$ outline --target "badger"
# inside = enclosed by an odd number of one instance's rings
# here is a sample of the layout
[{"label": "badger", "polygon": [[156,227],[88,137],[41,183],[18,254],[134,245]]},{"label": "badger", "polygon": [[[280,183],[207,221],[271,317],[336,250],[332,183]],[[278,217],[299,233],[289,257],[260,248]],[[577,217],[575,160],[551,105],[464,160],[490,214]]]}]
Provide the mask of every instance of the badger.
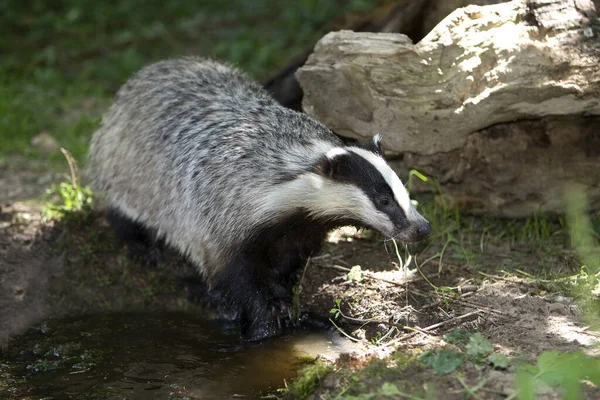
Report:
[{"label": "badger", "polygon": [[298,273],[311,255],[318,251],[328,231],[338,226],[349,225],[374,229],[387,237],[406,242],[421,241],[430,231],[430,225],[415,209],[400,179],[383,158],[380,136],[346,146],[329,128],[306,115],[280,106],[261,86],[235,67],[205,58],[190,57],[158,62],[142,69],[122,86],[91,142],[88,172],[92,178],[92,187],[101,194],[113,220],[124,231],[146,230],[191,260],[209,287],[224,294],[231,308],[239,313],[242,336],[250,342],[281,334],[281,322],[289,308]]}]

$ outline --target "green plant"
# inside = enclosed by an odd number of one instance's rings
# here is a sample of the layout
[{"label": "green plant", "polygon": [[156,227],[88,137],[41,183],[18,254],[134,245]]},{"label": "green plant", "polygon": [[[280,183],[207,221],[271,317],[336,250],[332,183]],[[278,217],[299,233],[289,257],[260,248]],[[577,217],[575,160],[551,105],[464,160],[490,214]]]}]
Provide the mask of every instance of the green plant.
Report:
[{"label": "green plant", "polygon": [[553,235],[557,233],[556,229],[554,228],[552,220],[547,216],[541,215],[536,213],[533,217],[527,219],[522,229],[521,241],[528,243],[541,245],[548,242],[548,241]]},{"label": "green plant", "polygon": [[336,298],[335,302],[335,306],[330,310],[330,314],[333,314],[333,318],[336,319],[341,315],[343,316],[342,312],[341,311],[341,303],[342,299],[340,298]]},{"label": "green plant", "polygon": [[293,380],[290,384],[286,384],[284,388],[278,391],[287,399],[306,399],[311,394],[312,394],[326,376],[333,371],[333,368],[314,358],[311,363],[300,370],[297,378]]},{"label": "green plant", "polygon": [[413,177],[417,177],[419,179],[423,182],[427,183],[429,180],[426,176],[418,171],[418,170],[413,169],[409,171],[409,174],[408,179],[406,185],[407,191],[410,193],[412,191],[413,183]]},{"label": "green plant", "polygon": [[526,364],[520,365],[517,370],[516,381],[518,389],[517,393],[520,400],[531,400],[535,399],[536,389],[545,385],[562,389],[564,400],[576,400],[582,398],[580,389],[582,380],[586,380],[600,387],[600,359],[594,358],[587,355],[582,352],[568,353],[563,353],[556,351],[546,351],[539,355],[536,365]]},{"label": "green plant", "polygon": [[61,183],[52,187],[46,191],[47,196],[59,195],[59,196],[63,204],[59,204],[52,202],[47,202],[44,208],[44,218],[47,220],[61,218],[67,214],[71,214],[83,211],[87,211],[90,207],[92,202],[92,193],[88,186],[84,187],[78,185],[74,185],[70,182],[61,182]]},{"label": "green plant", "polygon": [[[521,364],[517,371],[516,385],[519,399],[526,400],[534,399],[537,389],[543,385],[560,388],[566,400],[576,400],[582,398],[580,389],[582,380],[586,380],[600,387],[600,359],[589,356],[581,352],[569,353],[563,353],[556,351],[546,351],[539,355],[536,365],[528,364]],[[587,212],[587,202],[583,189],[579,187],[572,187],[566,196],[568,228],[572,246],[577,252],[583,263],[579,274],[571,279],[574,293],[580,304],[586,312],[587,322],[592,326],[596,327],[600,326],[598,311],[600,307],[598,300],[600,271],[600,247],[597,242],[593,222]]]},{"label": "green plant", "polygon": [[598,243],[593,221],[587,213],[587,200],[583,191],[581,188],[574,188],[567,197],[567,215],[569,231],[572,246],[574,247],[580,257],[587,272],[588,279],[586,283],[591,287],[595,287],[598,283],[598,274],[600,271],[600,246]]},{"label": "green plant", "polygon": [[69,152],[62,147],[61,150],[67,159],[71,172],[71,178],[70,182],[63,182],[50,188],[46,192],[46,196],[51,197],[58,195],[60,201],[48,201],[45,205],[43,211],[44,220],[59,219],[65,217],[87,217],[91,211],[93,195],[90,188],[81,186],[77,179],[75,162]]},{"label": "green plant", "polygon": [[579,274],[572,281],[574,294],[585,313],[586,322],[594,329],[600,329],[600,247],[594,227],[594,220],[589,216],[586,196],[582,188],[574,187],[568,192],[567,201],[567,219],[571,243],[579,256],[582,263]]},{"label": "green plant", "polygon": [[360,265],[356,265],[351,267],[350,271],[347,273],[346,277],[346,281],[351,282],[355,282],[360,283],[364,278],[364,273]]},{"label": "green plant", "polygon": [[462,330],[454,330],[444,335],[444,340],[465,350],[464,352],[446,349],[427,351],[422,354],[419,358],[421,362],[430,367],[439,375],[447,374],[454,371],[463,364],[466,359],[480,365],[487,364],[495,368],[503,369],[508,367],[509,361],[507,357],[503,354],[494,352],[491,343],[480,333],[472,333]]},{"label": "green plant", "polygon": [[443,349],[438,351],[428,351],[422,354],[419,358],[421,362],[430,367],[439,375],[444,375],[454,371],[461,365],[466,358],[464,354],[456,351]]}]

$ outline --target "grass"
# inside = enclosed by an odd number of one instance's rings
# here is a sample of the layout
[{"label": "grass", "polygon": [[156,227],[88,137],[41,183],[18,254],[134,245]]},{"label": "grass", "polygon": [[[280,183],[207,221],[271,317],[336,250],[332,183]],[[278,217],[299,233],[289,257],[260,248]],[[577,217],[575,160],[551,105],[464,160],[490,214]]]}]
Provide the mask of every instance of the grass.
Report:
[{"label": "grass", "polygon": [[318,360],[311,360],[310,363],[300,370],[298,378],[285,386],[285,388],[280,390],[280,393],[284,399],[306,399],[322,382],[327,375],[333,371],[333,368]]},{"label": "grass", "polygon": [[[469,216],[461,214],[457,208],[449,206],[435,181],[429,179],[436,188],[437,196],[424,199],[419,206],[419,210],[431,222],[433,234],[429,240],[430,245],[441,246],[435,256],[428,259],[422,263],[437,262],[438,266],[438,275],[442,273],[445,262],[459,262],[471,267],[484,261],[489,246],[507,246],[512,250],[538,255],[540,261],[538,270],[534,271],[536,275],[543,275],[547,279],[553,277],[553,272],[548,270],[546,265],[543,261],[545,256],[556,257],[559,251],[568,245],[569,237],[563,217],[556,215],[536,214],[524,219],[513,219]],[[519,272],[521,266],[517,263],[512,265],[507,269]],[[528,272],[532,272],[530,266]]]},{"label": "grass", "polygon": [[[582,264],[579,272],[566,278],[570,286],[564,285],[565,277],[557,277],[557,271],[553,271],[548,279],[541,279],[537,276],[518,269],[515,271],[529,280],[555,284],[555,288],[565,290],[577,300],[585,314],[586,323],[593,329],[600,327],[600,319],[598,312],[600,303],[598,299],[600,271],[599,219],[597,214],[592,216],[588,213],[585,195],[582,188],[574,187],[567,192],[567,224],[562,217],[535,215],[525,220],[484,220],[484,225],[478,229],[483,232],[481,240],[488,233],[492,241],[508,240],[511,245],[525,245],[531,252],[541,251],[545,256],[552,252],[552,245],[555,240],[568,241],[567,246],[576,251]],[[545,351],[539,355],[535,365],[522,362],[517,366],[516,383],[517,391],[509,398],[534,399],[539,389],[546,386],[559,388],[564,399],[580,399],[582,380],[600,387],[600,359],[588,356],[582,352],[566,353],[555,351]],[[463,236],[474,233],[473,224],[465,221],[456,211],[448,210],[443,200],[437,205],[428,210],[434,229],[442,229],[437,237],[459,247],[468,247],[467,241],[455,239],[457,235]],[[447,373],[457,368],[464,358],[463,354],[448,350],[423,353],[421,359],[437,372]],[[474,342],[477,333],[470,337],[466,347],[466,356],[481,355],[487,356],[486,361],[495,365],[500,361],[502,367],[507,367],[507,360],[499,358],[493,352],[489,342],[481,337]],[[443,338],[450,343],[454,343],[447,335]],[[442,254],[440,254],[440,269],[442,264]],[[438,357],[443,351],[446,357]]]},{"label": "grass", "polygon": [[98,125],[102,111],[109,105],[113,95],[129,76],[146,64],[164,58],[186,55],[203,55],[233,62],[261,81],[316,42],[326,31],[332,20],[346,13],[363,12],[383,1],[305,0],[294,2],[276,0],[183,2],[174,0],[152,3],[129,0],[114,3],[89,0],[33,1],[0,0],[0,130],[1,134],[0,159],[13,160],[15,155],[25,160],[40,159],[55,167],[62,158],[60,154],[44,155],[30,145],[31,139],[41,132],[48,132],[81,163],[87,150],[90,136]]},{"label": "grass", "polygon": [[67,217],[76,222],[83,222],[89,217],[92,211],[92,199],[93,197],[91,189],[87,186],[82,186],[79,182],[77,174],[75,161],[70,153],[62,147],[62,152],[67,159],[71,173],[71,180],[68,182],[62,182],[53,186],[47,190],[46,195],[52,199],[45,204],[43,211],[44,220],[58,219]]}]

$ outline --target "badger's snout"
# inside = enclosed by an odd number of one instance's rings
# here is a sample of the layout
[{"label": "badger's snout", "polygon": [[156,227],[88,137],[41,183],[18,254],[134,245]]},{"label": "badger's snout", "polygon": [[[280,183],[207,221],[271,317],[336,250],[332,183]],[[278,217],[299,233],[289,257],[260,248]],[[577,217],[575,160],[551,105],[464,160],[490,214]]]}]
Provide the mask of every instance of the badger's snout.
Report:
[{"label": "badger's snout", "polygon": [[423,239],[429,235],[431,231],[431,227],[429,223],[425,221],[420,224],[419,225],[417,229],[417,234],[418,238],[417,241],[423,240]]},{"label": "badger's snout", "polygon": [[400,228],[394,238],[406,243],[412,243],[421,241],[427,237],[431,232],[431,227],[428,221],[421,216],[419,214],[417,218],[408,221],[408,224]]}]

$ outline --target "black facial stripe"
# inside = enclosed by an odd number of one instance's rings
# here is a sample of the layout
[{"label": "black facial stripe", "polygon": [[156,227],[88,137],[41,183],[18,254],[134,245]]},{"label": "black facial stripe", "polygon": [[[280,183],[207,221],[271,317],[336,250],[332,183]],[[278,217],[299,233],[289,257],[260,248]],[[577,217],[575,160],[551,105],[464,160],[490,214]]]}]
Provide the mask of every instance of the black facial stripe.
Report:
[{"label": "black facial stripe", "polygon": [[[350,151],[348,153],[337,156],[331,161],[332,165],[332,171],[331,178],[339,182],[346,183],[350,183],[360,188],[369,198],[378,210],[388,215],[392,218],[392,222],[397,223],[396,219],[402,219],[406,220],[406,215],[398,203],[391,188],[376,167],[359,155]],[[381,204],[381,200],[385,197],[390,203],[386,206]]]}]

